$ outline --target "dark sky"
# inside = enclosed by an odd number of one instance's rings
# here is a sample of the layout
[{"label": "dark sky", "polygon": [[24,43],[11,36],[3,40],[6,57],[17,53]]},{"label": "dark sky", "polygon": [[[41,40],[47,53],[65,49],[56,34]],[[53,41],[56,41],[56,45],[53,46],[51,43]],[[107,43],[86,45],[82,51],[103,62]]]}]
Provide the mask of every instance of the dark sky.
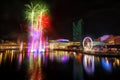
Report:
[{"label": "dark sky", "polygon": [[[54,29],[56,33],[55,32],[55,36],[72,39],[72,26],[73,22],[77,22],[79,19],[83,19],[83,32],[84,36],[90,36],[96,38],[101,36],[105,34],[109,34],[120,35],[120,2],[118,2],[114,0],[113,1],[109,0],[88,0],[90,1],[82,0],[44,0],[50,7],[51,16],[52,20],[52,26]],[[24,22],[23,10],[25,9],[24,4],[29,3],[30,0],[4,0],[4,1],[0,3],[0,24],[0,36],[6,35],[12,32],[21,32],[20,24]]]}]

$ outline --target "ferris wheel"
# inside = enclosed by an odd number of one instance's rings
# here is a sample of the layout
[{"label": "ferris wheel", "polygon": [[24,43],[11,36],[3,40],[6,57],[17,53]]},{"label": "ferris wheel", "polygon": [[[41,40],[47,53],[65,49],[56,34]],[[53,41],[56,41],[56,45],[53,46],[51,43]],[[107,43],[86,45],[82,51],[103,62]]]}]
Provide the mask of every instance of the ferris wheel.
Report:
[{"label": "ferris wheel", "polygon": [[81,44],[83,44],[83,48],[86,50],[87,48],[87,50],[91,50],[93,47],[93,41],[91,37],[86,37],[83,39],[83,43]]}]

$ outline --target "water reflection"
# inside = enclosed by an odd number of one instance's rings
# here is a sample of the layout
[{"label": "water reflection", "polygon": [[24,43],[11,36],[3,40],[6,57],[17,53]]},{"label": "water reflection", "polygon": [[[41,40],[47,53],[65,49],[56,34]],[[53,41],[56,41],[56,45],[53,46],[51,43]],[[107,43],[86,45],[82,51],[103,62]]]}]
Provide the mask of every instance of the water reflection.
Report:
[{"label": "water reflection", "polygon": [[115,58],[114,62],[113,63],[113,67],[119,67],[120,65],[120,59],[119,58]]},{"label": "water reflection", "polygon": [[72,79],[77,80],[83,80],[83,72],[82,59],[82,54],[78,54],[80,55],[76,55],[74,58],[73,65],[73,76],[74,78]]},{"label": "water reflection", "polygon": [[18,66],[17,64],[18,69],[20,69],[22,62],[23,61],[25,57],[25,53],[17,53],[16,50],[6,50],[5,52],[1,52],[0,55],[0,65],[2,66],[4,64],[9,63],[9,65],[13,65],[11,64],[14,63],[14,60],[19,61],[17,62]]},{"label": "water reflection", "polygon": [[29,77],[30,75],[29,80],[42,80],[43,76],[42,78],[41,64],[42,55],[39,53],[33,53],[33,55],[30,55],[29,62],[28,73]]},{"label": "water reflection", "polygon": [[109,72],[113,71],[112,70],[112,66],[111,62],[109,62],[108,58],[102,58],[101,60],[103,69],[104,69]]},{"label": "water reflection", "polygon": [[0,64],[1,66],[2,58],[3,54],[1,52],[0,54]]},{"label": "water reflection", "polygon": [[[44,53],[28,53],[31,55],[26,55],[29,54],[24,52],[19,52],[16,50],[7,50],[3,52],[0,52],[0,73],[1,75],[6,75],[6,70],[9,76],[10,75],[15,75],[17,72],[17,75],[20,77],[15,78],[15,80],[19,80],[17,79],[23,76],[27,76],[27,79],[26,77],[22,77],[25,79],[19,79],[22,80],[56,80],[60,79],[65,80],[88,80],[92,79],[93,80],[100,79],[105,80],[119,78],[120,70],[120,58],[118,57],[103,57],[87,55],[81,53],[62,51],[48,51],[43,54]],[[103,76],[104,76],[104,78],[100,77]],[[13,79],[12,77],[11,79]],[[4,71],[4,74],[3,73]],[[23,74],[25,75],[22,75]]]},{"label": "water reflection", "polygon": [[49,53],[49,54],[48,56],[48,52],[44,53],[45,54],[41,53],[30,53],[29,52],[30,56],[28,56],[29,61],[28,74],[30,76],[29,80],[43,80],[45,77],[44,73],[42,71],[43,67],[47,66],[48,60],[50,60],[52,62],[56,61],[60,63],[67,63],[67,62],[69,59],[69,54],[67,52],[59,51],[61,52],[57,51],[56,51]]},{"label": "water reflection", "polygon": [[83,64],[85,71],[89,74],[93,74],[95,69],[94,65],[95,67],[94,62],[94,56],[86,55],[84,55],[83,60]]},{"label": "water reflection", "polygon": [[69,53],[66,51],[53,51],[49,53],[49,59],[52,61],[56,60],[57,62],[66,63],[69,59]]},{"label": "water reflection", "polygon": [[21,53],[19,54],[18,52],[17,56],[18,64],[18,69],[20,69],[23,61],[25,57],[25,53]]},{"label": "water reflection", "polygon": [[[83,65],[84,69],[82,69],[86,72],[84,72],[85,74],[83,75],[87,77],[84,77],[85,80],[92,79],[92,80],[101,79],[99,80],[103,79],[101,80],[115,79],[119,78],[120,74],[119,76],[120,72],[120,65],[119,61],[120,63],[120,58],[114,57],[102,57],[87,55],[83,55]],[[105,77],[102,77],[103,76]]]},{"label": "water reflection", "polygon": [[101,60],[102,67],[105,71],[110,72],[114,71],[114,70],[119,68],[120,66],[120,58],[112,57],[102,57]]}]

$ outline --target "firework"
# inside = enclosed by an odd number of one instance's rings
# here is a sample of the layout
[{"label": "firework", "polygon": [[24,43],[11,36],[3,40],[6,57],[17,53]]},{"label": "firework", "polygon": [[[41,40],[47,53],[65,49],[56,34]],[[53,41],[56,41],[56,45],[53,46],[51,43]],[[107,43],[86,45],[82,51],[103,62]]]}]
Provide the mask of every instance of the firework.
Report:
[{"label": "firework", "polygon": [[48,10],[49,11],[46,5],[41,2],[38,3],[37,1],[37,3],[33,2],[32,2],[29,4],[24,5],[26,6],[26,10],[25,13],[26,17],[25,18],[29,21],[30,25],[29,38],[29,42],[28,40],[29,46],[29,51],[33,52],[37,52],[35,51],[39,52],[44,51],[45,41],[45,37],[43,32],[44,30],[42,29],[46,26],[42,23],[46,23],[44,22],[45,20],[44,21],[45,14],[48,14]]}]

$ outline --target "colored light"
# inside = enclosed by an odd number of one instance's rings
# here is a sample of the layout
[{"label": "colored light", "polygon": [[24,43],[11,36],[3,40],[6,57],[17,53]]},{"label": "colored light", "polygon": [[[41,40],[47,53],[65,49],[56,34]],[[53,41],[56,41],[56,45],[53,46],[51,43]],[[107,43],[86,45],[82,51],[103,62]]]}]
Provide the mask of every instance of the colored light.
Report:
[{"label": "colored light", "polygon": [[88,74],[93,74],[94,72],[94,56],[92,56],[84,55],[83,61],[83,65],[85,70]]},{"label": "colored light", "polygon": [[82,42],[84,49],[91,50],[92,50],[93,46],[93,42],[92,38],[88,37],[85,37],[83,40],[83,44]]},{"label": "colored light", "polygon": [[26,18],[30,23],[31,24],[29,34],[30,34],[29,36],[29,40],[28,42],[29,46],[28,44],[29,48],[28,51],[31,52],[44,52],[45,45],[45,41],[44,28],[48,26],[49,26],[50,22],[49,23],[49,18],[47,14],[48,13],[48,9],[46,5],[42,3],[36,3],[36,5],[34,1],[34,3],[31,2],[29,6],[29,4],[25,5],[27,9],[26,10],[25,12]]},{"label": "colored light", "polygon": [[68,42],[70,40],[66,39],[58,39],[55,41],[62,42]]},{"label": "colored light", "polygon": [[112,70],[112,65],[109,61],[104,59],[103,57],[102,59],[101,62],[102,60],[102,65],[103,69],[104,69],[109,72],[113,71]]}]

